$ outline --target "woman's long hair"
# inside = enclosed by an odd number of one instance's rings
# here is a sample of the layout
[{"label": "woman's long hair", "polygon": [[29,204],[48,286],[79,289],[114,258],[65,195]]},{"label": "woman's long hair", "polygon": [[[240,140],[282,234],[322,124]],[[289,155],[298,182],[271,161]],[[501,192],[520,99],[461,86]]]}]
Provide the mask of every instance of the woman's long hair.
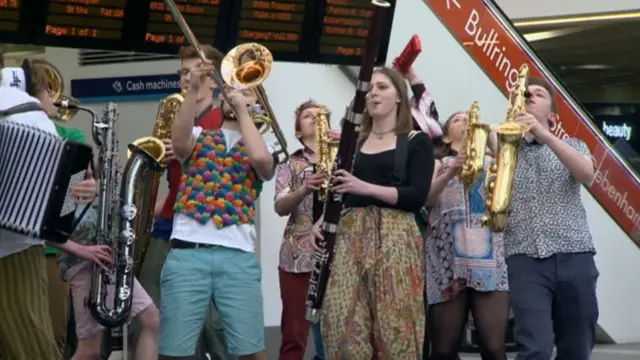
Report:
[{"label": "woman's long hair", "polygon": [[[396,126],[395,131],[396,135],[408,135],[413,129],[413,119],[411,111],[408,93],[408,88],[405,80],[401,74],[396,70],[391,68],[383,67],[375,70],[374,73],[382,74],[389,78],[396,91],[400,101],[397,105],[396,120]],[[366,138],[372,130],[373,120],[365,110],[364,116],[361,127],[361,135]]]},{"label": "woman's long hair", "polygon": [[434,154],[436,159],[440,160],[445,157],[452,155],[454,151],[451,148],[451,144],[444,141],[444,138],[448,136],[448,132],[452,121],[457,115],[467,113],[464,111],[458,111],[450,115],[443,126],[443,139],[438,146],[434,146]]}]

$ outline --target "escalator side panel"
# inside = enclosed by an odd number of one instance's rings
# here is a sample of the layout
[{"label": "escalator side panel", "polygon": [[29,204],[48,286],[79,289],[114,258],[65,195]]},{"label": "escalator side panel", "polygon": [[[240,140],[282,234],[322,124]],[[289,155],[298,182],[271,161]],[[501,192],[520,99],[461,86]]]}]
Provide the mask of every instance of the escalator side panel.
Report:
[{"label": "escalator side panel", "polygon": [[576,137],[584,141],[592,152],[597,172],[589,191],[623,230],[640,246],[640,237],[636,236],[640,223],[640,181],[629,165],[615,150],[608,140],[595,125],[588,114],[540,58],[504,14],[492,0],[424,0],[434,13],[505,96],[516,79],[518,68],[525,63],[529,64],[531,76],[544,78],[554,86],[558,105],[559,121],[550,129],[558,137]]}]

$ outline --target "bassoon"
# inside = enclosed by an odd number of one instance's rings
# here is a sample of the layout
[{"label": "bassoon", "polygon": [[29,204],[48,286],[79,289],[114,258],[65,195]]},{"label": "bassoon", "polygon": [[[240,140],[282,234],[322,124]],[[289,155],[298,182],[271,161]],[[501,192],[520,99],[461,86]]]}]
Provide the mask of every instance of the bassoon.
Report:
[{"label": "bassoon", "polygon": [[[342,125],[337,155],[332,171],[345,170],[352,172],[353,161],[365,108],[366,97],[374,68],[382,35],[382,22],[391,3],[381,0],[372,0],[371,3],[375,6],[373,16],[361,61],[355,96],[345,115]],[[322,228],[323,240],[318,244],[320,248],[315,258],[308,289],[306,319],[316,324],[320,319],[323,301],[327,286],[334,254],[337,226],[342,209],[342,195],[329,190],[325,204]]]}]

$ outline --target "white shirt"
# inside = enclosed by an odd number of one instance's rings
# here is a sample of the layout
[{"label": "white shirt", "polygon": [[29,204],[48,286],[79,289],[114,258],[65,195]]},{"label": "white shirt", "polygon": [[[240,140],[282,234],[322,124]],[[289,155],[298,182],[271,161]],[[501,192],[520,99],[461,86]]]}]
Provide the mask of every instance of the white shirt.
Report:
[{"label": "white shirt", "polygon": [[[44,245],[44,241],[27,236],[0,229],[0,258],[22,251],[34,245]],[[10,116],[6,119],[0,118],[0,121],[8,120],[37,127],[50,133],[57,134],[57,132],[54,124],[44,112],[34,111]],[[17,89],[5,86],[0,86],[0,110],[5,110],[14,106],[29,102],[35,102],[40,103],[38,99],[30,96],[26,93]]]},{"label": "white shirt", "polygon": [[[188,216],[180,213],[176,213],[173,221],[173,228],[171,238],[194,243],[216,245],[237,249],[248,252],[254,252],[256,237],[255,225],[251,224],[245,224],[229,226],[219,230],[212,220],[202,224]],[[242,137],[241,132],[222,128],[222,131],[226,141],[227,149],[231,149]],[[193,136],[196,140],[203,131],[203,127],[194,127],[193,132]],[[184,162],[187,159],[179,159]]]}]

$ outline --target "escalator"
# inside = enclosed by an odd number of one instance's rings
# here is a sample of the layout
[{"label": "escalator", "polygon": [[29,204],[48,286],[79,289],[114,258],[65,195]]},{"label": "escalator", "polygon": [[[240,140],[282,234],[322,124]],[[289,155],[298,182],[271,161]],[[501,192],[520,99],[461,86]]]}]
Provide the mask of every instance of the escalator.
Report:
[{"label": "escalator", "polygon": [[[632,168],[594,124],[588,113],[561,83],[494,2],[490,0],[425,0],[425,2],[476,62],[484,69],[487,75],[505,95],[516,78],[519,65],[525,63],[530,64],[530,76],[546,78],[555,88],[557,93],[559,120],[551,130],[557,137],[577,137],[586,142],[593,154],[597,167],[597,176],[588,190],[631,239],[640,247],[640,238],[637,233],[640,217],[636,210],[640,211],[640,180]],[[622,191],[626,192],[624,199],[619,195]],[[612,188],[619,194],[612,194]]]},{"label": "escalator", "polygon": [[640,320],[634,300],[640,293],[640,287],[623,279],[625,275],[632,275],[640,271],[640,213],[640,180],[621,152],[612,145],[593,122],[592,118],[532,48],[505,15],[492,0],[404,0],[397,3],[389,54],[399,54],[408,39],[416,33],[422,38],[423,50],[415,65],[436,102],[441,118],[456,111],[467,109],[473,100],[480,100],[483,121],[491,123],[503,122],[506,111],[506,94],[517,78],[518,67],[525,62],[530,66],[530,76],[545,78],[556,88],[559,120],[551,130],[557,137],[577,137],[584,141],[591,150],[597,170],[593,183],[583,191],[583,199],[598,252],[596,259],[601,274],[598,289],[601,312],[600,319],[601,340],[619,343],[640,342]]}]

